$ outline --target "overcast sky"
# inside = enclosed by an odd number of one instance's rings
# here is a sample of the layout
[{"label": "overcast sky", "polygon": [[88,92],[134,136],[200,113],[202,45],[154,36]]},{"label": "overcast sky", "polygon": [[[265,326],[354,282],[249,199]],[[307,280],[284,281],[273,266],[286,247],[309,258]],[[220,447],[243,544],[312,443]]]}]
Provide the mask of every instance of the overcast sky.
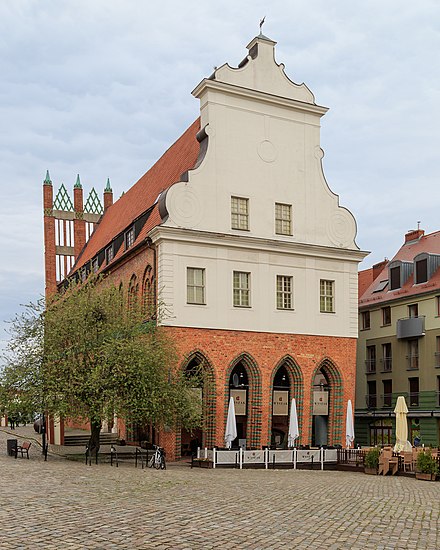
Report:
[{"label": "overcast sky", "polygon": [[247,55],[246,45],[258,32],[259,19],[266,14],[264,33],[277,42],[276,58],[286,66],[286,73],[297,83],[305,82],[315,95],[317,103],[331,108],[322,121],[321,143],[325,152],[324,171],[331,189],[340,196],[340,203],[352,211],[358,222],[357,244],[371,253],[360,267],[364,268],[393,255],[400,246],[405,232],[420,223],[427,233],[439,230],[440,4],[437,0],[369,0],[359,1],[323,0],[228,0],[212,2],[196,0],[152,2],[133,0],[1,0],[0,5],[0,212],[0,349],[7,337],[1,325],[26,303],[37,298],[44,292],[43,267],[42,181],[48,168],[56,190],[62,181],[71,192],[78,172],[86,192],[94,185],[100,195],[109,176],[115,198],[131,186],[198,115],[199,103],[189,92],[224,61],[235,67]]}]

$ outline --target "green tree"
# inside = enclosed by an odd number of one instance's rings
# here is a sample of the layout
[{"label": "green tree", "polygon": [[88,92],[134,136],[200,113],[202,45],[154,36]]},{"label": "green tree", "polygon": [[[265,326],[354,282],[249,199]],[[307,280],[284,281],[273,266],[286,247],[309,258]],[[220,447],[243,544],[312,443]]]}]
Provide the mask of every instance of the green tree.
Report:
[{"label": "green tree", "polygon": [[28,308],[25,315],[17,316],[12,325],[9,359],[2,378],[2,383],[10,399],[14,392],[27,395],[27,399],[36,408],[64,418],[90,421],[91,431],[89,446],[91,450],[99,449],[99,435],[103,420],[113,418],[114,414],[127,421],[140,424],[151,423],[157,427],[180,425],[190,430],[201,424],[200,407],[191,386],[195,384],[176,368],[176,353],[174,344],[164,329],[152,321],[146,321],[141,304],[134,300],[128,305],[121,290],[98,278],[94,278],[81,285],[72,284],[45,306],[42,302]]}]

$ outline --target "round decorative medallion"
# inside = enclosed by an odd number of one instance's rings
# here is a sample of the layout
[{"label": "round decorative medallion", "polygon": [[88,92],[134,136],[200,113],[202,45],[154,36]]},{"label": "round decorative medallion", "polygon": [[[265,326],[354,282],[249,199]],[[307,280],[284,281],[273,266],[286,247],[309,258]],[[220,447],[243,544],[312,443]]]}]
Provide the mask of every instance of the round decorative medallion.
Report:
[{"label": "round decorative medallion", "polygon": [[185,227],[194,227],[200,222],[202,214],[201,204],[199,199],[192,189],[189,188],[188,185],[176,185],[171,188],[168,197],[170,197],[169,212],[171,219],[178,225]]},{"label": "round decorative medallion", "polygon": [[336,246],[341,248],[346,247],[351,245],[355,237],[356,230],[354,220],[350,213],[345,210],[340,210],[340,211],[333,213],[330,218],[327,225],[327,234],[331,242]]},{"label": "round decorative medallion", "polygon": [[275,147],[271,141],[267,140],[263,140],[257,147],[257,152],[261,159],[265,162],[271,163],[275,161],[277,156],[277,152]]}]

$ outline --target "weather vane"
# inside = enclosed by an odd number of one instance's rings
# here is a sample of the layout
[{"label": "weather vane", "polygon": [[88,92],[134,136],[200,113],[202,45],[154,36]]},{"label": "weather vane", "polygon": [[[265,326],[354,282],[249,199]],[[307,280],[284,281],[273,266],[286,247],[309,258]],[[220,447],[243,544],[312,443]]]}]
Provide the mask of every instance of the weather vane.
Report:
[{"label": "weather vane", "polygon": [[259,26],[260,28],[260,34],[262,34],[262,27],[265,21],[265,17],[267,16],[265,16],[261,19],[260,20]]}]

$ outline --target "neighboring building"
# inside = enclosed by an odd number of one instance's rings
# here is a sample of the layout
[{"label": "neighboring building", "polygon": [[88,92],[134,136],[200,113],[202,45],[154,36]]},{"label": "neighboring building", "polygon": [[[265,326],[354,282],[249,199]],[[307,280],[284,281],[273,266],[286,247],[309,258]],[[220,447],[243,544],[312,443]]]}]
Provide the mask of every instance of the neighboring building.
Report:
[{"label": "neighboring building", "polygon": [[395,421],[393,412],[398,395],[405,396],[409,411],[408,418],[409,439],[413,444],[416,437],[426,445],[439,445],[440,426],[440,231],[425,236],[421,229],[407,232],[403,245],[391,261],[386,260],[359,274],[359,330],[356,393],[356,440],[363,444],[382,444],[394,442]]},{"label": "neighboring building", "polygon": [[[356,223],[350,212],[339,206],[338,196],[329,189],[322,171],[323,152],[320,146],[320,119],[328,110],[316,104],[312,93],[304,84],[296,85],[284,74],[284,66],[275,63],[274,42],[261,34],[248,45],[249,53],[236,69],[225,64],[197,86],[192,94],[200,100],[200,118],[193,123],[156,164],[112,206],[109,188],[104,213],[81,252],[57,245],[50,232],[58,214],[51,205],[51,181],[45,182],[45,209],[47,289],[54,289],[62,277],[54,268],[55,253],[76,256],[72,272],[85,277],[92,271],[108,274],[116,284],[123,283],[127,293],[139,295],[146,305],[154,302],[158,293],[167,315],[160,320],[175,340],[182,359],[178,367],[189,371],[201,362],[211,378],[210,393],[204,396],[206,428],[196,435],[174,430],[155,435],[170,457],[179,457],[195,437],[205,446],[222,446],[229,396],[235,396],[239,437],[251,448],[286,441],[290,398],[297,398],[301,444],[343,444],[346,402],[354,397],[357,327],[357,267],[366,254],[355,245]],[[86,227],[78,188],[74,192],[78,194],[72,213],[74,227]]]}]

